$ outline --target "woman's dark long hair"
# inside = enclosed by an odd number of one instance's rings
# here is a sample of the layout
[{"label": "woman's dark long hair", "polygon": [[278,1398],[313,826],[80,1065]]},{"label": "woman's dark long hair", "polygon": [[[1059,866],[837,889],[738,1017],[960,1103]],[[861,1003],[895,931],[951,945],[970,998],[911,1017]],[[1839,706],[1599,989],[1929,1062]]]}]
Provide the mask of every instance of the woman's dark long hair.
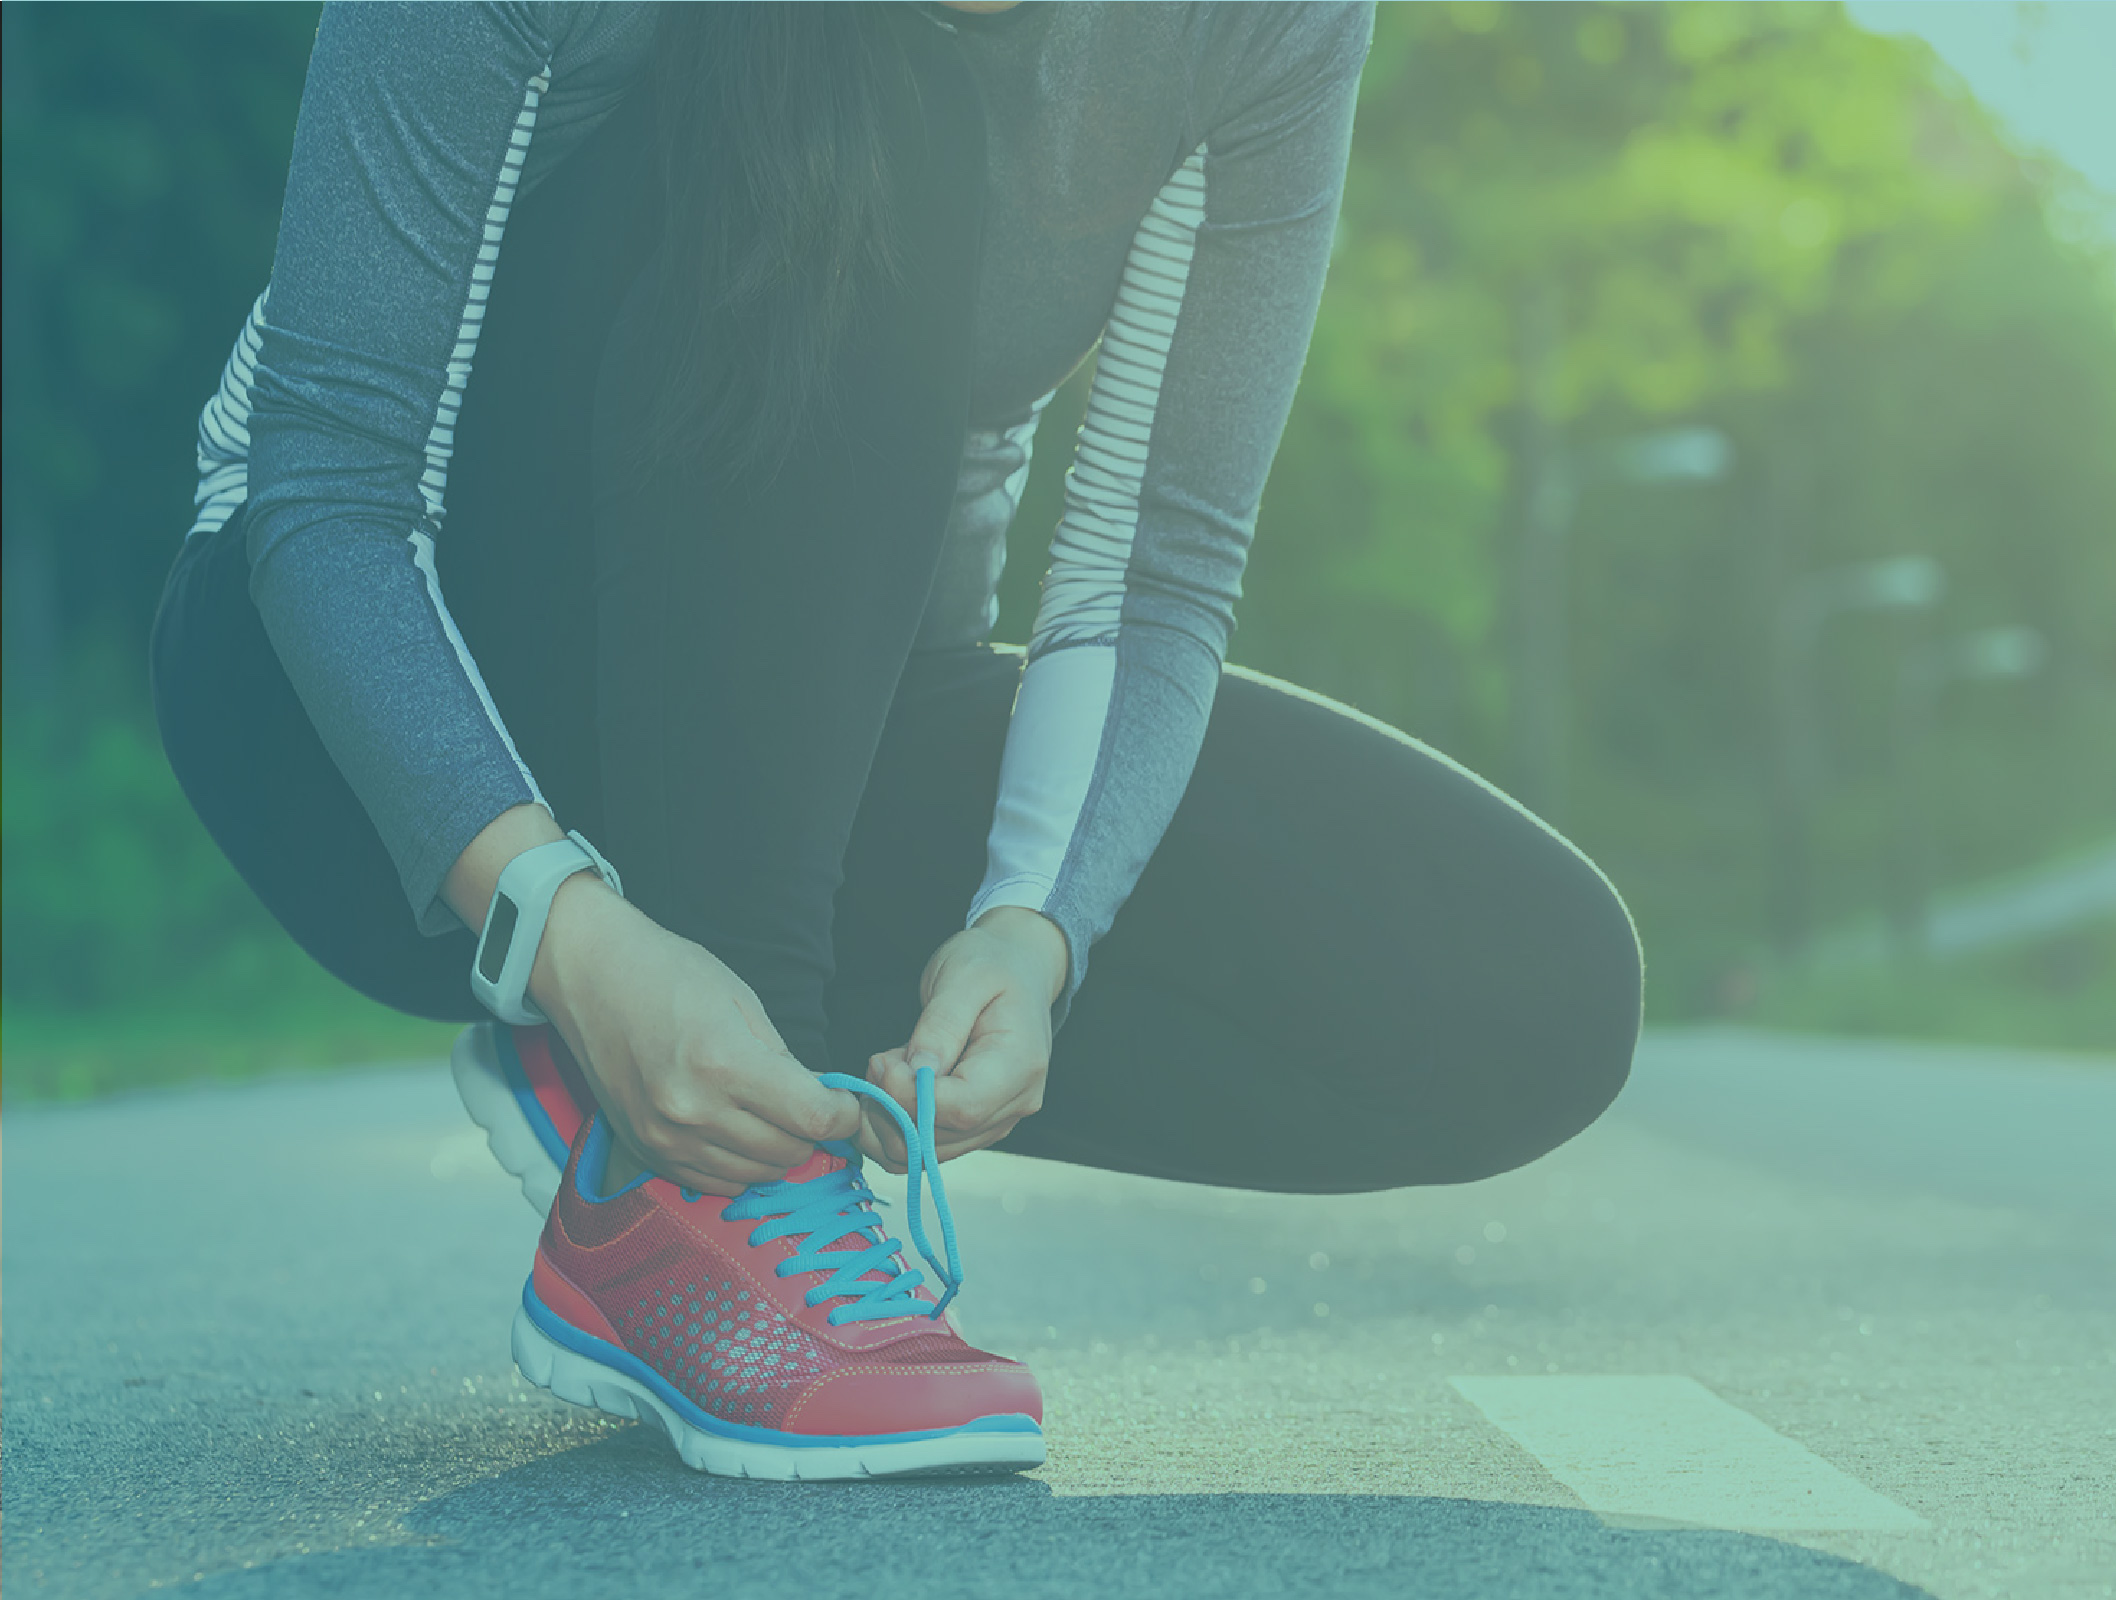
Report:
[{"label": "woman's dark long hair", "polygon": [[830,416],[832,361],[862,295],[902,280],[887,139],[892,107],[914,92],[895,14],[916,8],[822,0],[783,3],[663,3],[652,80],[664,213],[664,246],[652,292],[659,373],[638,460],[703,459],[731,479],[776,475],[797,443]]}]

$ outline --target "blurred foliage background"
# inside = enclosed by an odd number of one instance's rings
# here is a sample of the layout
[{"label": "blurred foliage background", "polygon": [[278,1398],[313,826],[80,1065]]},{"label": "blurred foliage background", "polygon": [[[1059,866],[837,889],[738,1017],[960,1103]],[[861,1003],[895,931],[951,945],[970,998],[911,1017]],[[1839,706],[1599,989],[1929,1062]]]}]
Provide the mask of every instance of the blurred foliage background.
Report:
[{"label": "blurred foliage background", "polygon": [[[1475,4],[1382,5],[1331,278],[1301,394],[1266,499],[1233,655],[1394,722],[1503,784],[1575,837],[1623,889],[1646,936],[1650,1014],[2112,1050],[2116,1045],[2116,265],[2106,244],[2061,228],[2068,174],[2017,155],[1917,42],[1864,34],[1834,4]],[[197,827],[162,762],[146,702],[143,646],[162,578],[188,522],[195,417],[266,274],[315,10],[312,6],[9,6],[4,12],[5,1045],[10,1093],[54,1094],[285,1063],[440,1050],[448,1032],[381,1012],[322,977],[278,932]],[[1002,637],[1025,638],[1087,374],[1053,404],[1003,590]]]}]

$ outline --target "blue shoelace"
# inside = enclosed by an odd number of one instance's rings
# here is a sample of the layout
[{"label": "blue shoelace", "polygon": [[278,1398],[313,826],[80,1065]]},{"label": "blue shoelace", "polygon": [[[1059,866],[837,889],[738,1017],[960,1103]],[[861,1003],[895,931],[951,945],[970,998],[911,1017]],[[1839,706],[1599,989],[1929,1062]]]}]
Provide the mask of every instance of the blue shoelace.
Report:
[{"label": "blue shoelace", "polygon": [[[835,1297],[850,1300],[827,1313],[831,1325],[920,1314],[938,1318],[961,1288],[962,1276],[953,1223],[934,1152],[934,1071],[923,1067],[916,1072],[916,1122],[883,1090],[843,1073],[820,1074],[820,1083],[864,1096],[885,1108],[896,1122],[906,1148],[908,1226],[917,1250],[944,1289],[937,1303],[929,1307],[913,1293],[924,1281],[923,1273],[909,1268],[866,1282],[868,1273],[892,1273],[901,1244],[882,1233],[875,1208],[882,1203],[865,1183],[861,1154],[846,1141],[828,1141],[818,1147],[844,1159],[843,1168],[798,1183],[785,1181],[755,1186],[727,1205],[722,1215],[733,1220],[765,1219],[748,1237],[753,1246],[783,1237],[804,1236],[801,1249],[778,1266],[778,1276],[828,1272],[804,1297],[811,1308]],[[944,1260],[932,1250],[921,1219],[921,1180],[930,1185],[944,1246]],[[839,1242],[858,1235],[873,1241],[866,1250],[832,1249]]]}]

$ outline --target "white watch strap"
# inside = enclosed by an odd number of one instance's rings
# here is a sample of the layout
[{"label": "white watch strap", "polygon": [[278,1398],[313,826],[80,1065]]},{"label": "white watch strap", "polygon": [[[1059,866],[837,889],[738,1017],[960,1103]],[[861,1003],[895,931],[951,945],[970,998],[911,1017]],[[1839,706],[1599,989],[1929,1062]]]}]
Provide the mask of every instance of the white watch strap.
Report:
[{"label": "white watch strap", "polygon": [[500,1020],[517,1025],[538,1025],[548,1020],[526,992],[552,901],[561,885],[580,871],[592,870],[620,896],[623,888],[614,867],[579,833],[571,831],[566,839],[531,848],[514,857],[501,872],[473,962],[471,981],[474,996]]}]

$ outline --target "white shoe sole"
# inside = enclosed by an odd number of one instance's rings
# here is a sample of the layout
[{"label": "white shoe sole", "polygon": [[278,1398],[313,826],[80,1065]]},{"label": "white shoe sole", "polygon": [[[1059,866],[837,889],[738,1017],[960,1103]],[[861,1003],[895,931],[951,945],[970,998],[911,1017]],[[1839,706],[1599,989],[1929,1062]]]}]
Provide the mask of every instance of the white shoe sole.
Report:
[{"label": "white shoe sole", "polygon": [[532,1128],[500,1061],[496,1031],[500,1024],[488,1021],[469,1025],[459,1037],[451,1054],[451,1072],[460,1098],[475,1123],[485,1131],[489,1148],[502,1167],[519,1181],[522,1193],[540,1217],[548,1214],[562,1178],[562,1166],[553,1159]]},{"label": "white shoe sole", "polygon": [[659,1422],[686,1465],[713,1475],[792,1481],[821,1481],[903,1476],[997,1474],[1040,1467],[1047,1457],[1041,1430],[963,1431],[932,1437],[828,1445],[790,1446],[726,1437],[695,1426],[644,1383],[556,1342],[539,1328],[524,1307],[516,1309],[512,1339],[514,1360],[525,1379],[565,1400],[623,1419]]}]

